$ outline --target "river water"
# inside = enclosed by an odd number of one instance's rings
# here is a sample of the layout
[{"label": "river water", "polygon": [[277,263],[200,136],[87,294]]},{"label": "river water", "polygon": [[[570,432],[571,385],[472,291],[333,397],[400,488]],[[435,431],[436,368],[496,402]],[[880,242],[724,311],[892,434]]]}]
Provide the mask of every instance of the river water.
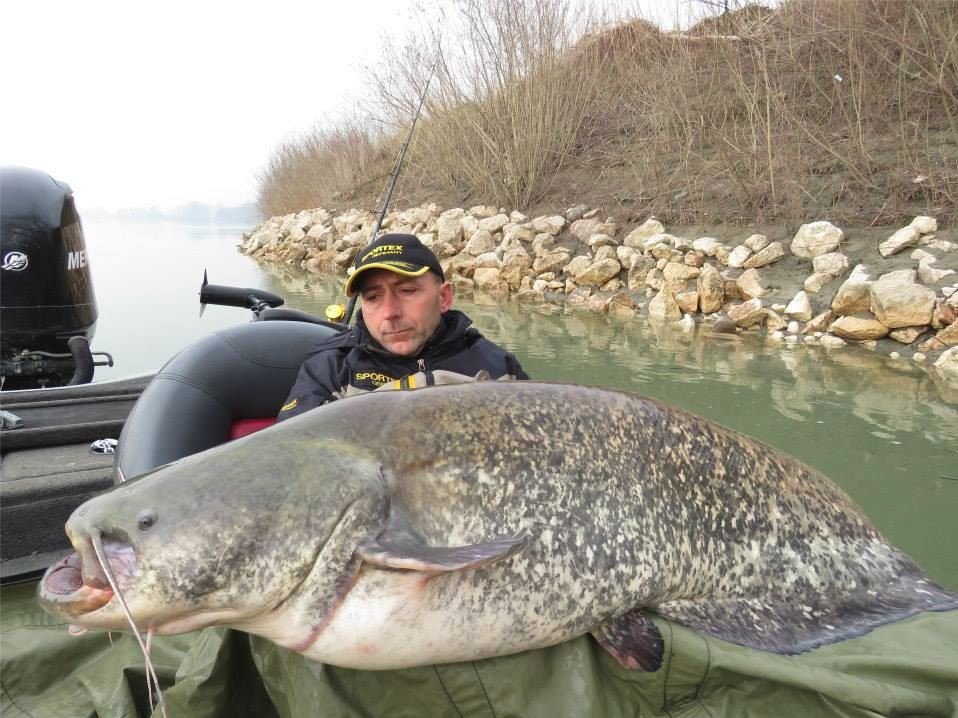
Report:
[{"label": "river water", "polygon": [[[533,378],[613,387],[648,395],[691,411],[777,447],[823,471],[843,487],[894,543],[911,555],[939,582],[958,590],[958,396],[909,364],[851,347],[828,353],[820,348],[771,346],[753,337],[706,337],[702,327],[687,333],[675,328],[656,328],[641,320],[617,320],[585,312],[459,297],[456,303],[485,335],[513,351]],[[236,251],[244,228],[88,219],[84,226],[101,316],[92,348],[113,353],[116,366],[97,370],[97,381],[156,371],[174,352],[214,330],[250,319],[243,309],[211,306],[199,317],[198,290],[206,269],[211,283],[263,288],[287,297],[287,305],[321,315],[327,304],[342,299],[340,283],[278,266],[262,267]]]}]

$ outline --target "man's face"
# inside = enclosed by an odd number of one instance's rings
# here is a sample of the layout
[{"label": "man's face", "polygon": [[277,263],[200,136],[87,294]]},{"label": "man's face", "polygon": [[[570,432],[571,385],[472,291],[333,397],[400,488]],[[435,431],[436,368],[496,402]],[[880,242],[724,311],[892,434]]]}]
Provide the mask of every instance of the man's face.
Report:
[{"label": "man's face", "polygon": [[452,302],[452,286],[448,283],[444,283],[432,271],[413,278],[402,276],[386,270],[377,269],[368,272],[361,285],[362,311],[363,319],[373,338],[388,351],[401,356],[415,356],[440,324],[442,314],[450,309]]}]

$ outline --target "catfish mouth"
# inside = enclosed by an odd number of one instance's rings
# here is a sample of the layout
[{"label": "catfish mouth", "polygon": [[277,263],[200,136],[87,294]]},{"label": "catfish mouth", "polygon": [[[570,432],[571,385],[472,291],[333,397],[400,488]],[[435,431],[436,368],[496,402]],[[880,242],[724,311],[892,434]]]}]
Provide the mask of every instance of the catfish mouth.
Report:
[{"label": "catfish mouth", "polygon": [[132,583],[136,567],[136,560],[132,546],[126,542],[107,540],[101,542],[102,552],[113,580],[113,586],[95,554],[91,540],[74,541],[77,550],[51,566],[46,572],[40,582],[38,593],[41,603],[54,612],[74,618],[81,618],[97,611],[111,603],[115,596],[114,586],[121,591]]}]

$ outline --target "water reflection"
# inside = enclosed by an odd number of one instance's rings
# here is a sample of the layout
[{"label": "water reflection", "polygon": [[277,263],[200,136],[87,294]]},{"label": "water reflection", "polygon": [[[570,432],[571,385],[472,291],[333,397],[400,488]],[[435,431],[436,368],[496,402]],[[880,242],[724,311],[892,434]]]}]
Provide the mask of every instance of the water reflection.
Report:
[{"label": "water reflection", "polygon": [[[939,581],[958,589],[958,558],[945,549],[958,541],[958,480],[958,427],[958,402],[920,368],[852,347],[830,352],[820,347],[771,345],[753,336],[709,336],[702,325],[688,331],[632,319],[624,320],[551,304],[523,304],[477,295],[457,298],[456,306],[466,311],[485,335],[517,354],[528,373],[538,379],[593,384],[638,392],[686,409],[782,449],[820,469],[843,486],[896,544],[912,555]],[[321,315],[328,303],[342,300],[342,281],[321,279],[279,266],[263,267],[270,289],[287,297],[290,306]]]}]

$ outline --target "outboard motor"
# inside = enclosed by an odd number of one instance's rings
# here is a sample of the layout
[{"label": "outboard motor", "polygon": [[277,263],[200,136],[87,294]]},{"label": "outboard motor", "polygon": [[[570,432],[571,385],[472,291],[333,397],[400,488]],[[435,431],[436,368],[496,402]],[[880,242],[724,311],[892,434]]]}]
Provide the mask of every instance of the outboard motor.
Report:
[{"label": "outboard motor", "polygon": [[75,207],[71,187],[42,172],[25,168],[0,168],[0,350],[0,386],[6,390],[88,383],[92,380],[95,365],[112,365],[112,358],[105,354],[107,361],[94,362],[89,346],[94,333],[98,314],[81,223]]}]

